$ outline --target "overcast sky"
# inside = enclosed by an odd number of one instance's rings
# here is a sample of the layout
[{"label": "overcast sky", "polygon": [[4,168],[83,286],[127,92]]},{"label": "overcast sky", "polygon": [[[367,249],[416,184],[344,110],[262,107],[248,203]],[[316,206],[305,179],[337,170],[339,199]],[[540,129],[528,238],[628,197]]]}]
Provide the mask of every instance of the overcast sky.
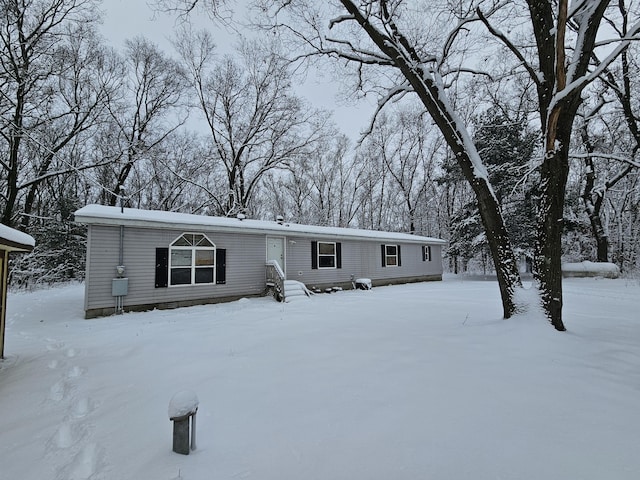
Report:
[{"label": "overcast sky", "polygon": [[[148,5],[146,0],[102,0],[104,13],[103,34],[112,45],[118,49],[122,48],[125,40],[141,34],[173,54],[170,41],[176,21],[175,17],[155,13]],[[327,78],[318,80],[311,75],[304,84],[295,89],[316,107],[334,111],[334,121],[342,132],[350,136],[354,141],[358,139],[360,131],[367,127],[374,106],[359,104],[359,106],[345,105],[336,98],[339,86]],[[232,51],[237,36],[214,23],[204,15],[199,15],[195,21],[197,27],[210,29],[220,52]]]}]

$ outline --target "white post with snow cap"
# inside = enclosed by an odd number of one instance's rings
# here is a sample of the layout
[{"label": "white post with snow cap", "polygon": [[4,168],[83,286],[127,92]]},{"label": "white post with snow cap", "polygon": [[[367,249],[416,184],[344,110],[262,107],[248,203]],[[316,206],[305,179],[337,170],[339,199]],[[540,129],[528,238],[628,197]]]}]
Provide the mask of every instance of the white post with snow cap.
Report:
[{"label": "white post with snow cap", "polygon": [[[196,423],[196,415],[199,404],[198,396],[192,391],[185,390],[176,393],[171,399],[169,404],[168,413],[170,420],[174,422],[173,435],[173,452],[189,455],[189,450],[196,450],[196,435],[195,431]],[[189,435],[189,420],[191,417],[191,435]],[[191,447],[189,448],[189,442]]]}]

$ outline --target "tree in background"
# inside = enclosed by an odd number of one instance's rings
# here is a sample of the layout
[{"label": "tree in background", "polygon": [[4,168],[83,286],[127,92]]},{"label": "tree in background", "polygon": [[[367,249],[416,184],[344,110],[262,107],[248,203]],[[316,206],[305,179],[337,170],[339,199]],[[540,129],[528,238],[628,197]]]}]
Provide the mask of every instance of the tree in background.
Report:
[{"label": "tree in background", "polygon": [[363,159],[349,150],[349,141],[345,135],[336,134],[323,138],[307,156],[289,165],[285,171],[272,172],[265,176],[265,183],[263,191],[264,200],[262,204],[267,206],[266,217],[273,218],[280,213],[289,220],[298,223],[345,227],[357,225],[356,217],[362,206],[362,197],[364,178]]},{"label": "tree in background", "polygon": [[[105,156],[112,160],[101,170],[101,184],[106,187],[102,193],[102,201],[110,205],[116,205],[122,189],[126,187],[128,178],[139,162],[149,159],[151,152],[155,149],[172,133],[185,123],[187,116],[183,100],[186,90],[186,81],[181,65],[159,49],[156,45],[141,36],[127,41],[121,70],[123,78],[119,95],[111,98],[108,105],[109,117],[99,132],[103,146],[107,151]],[[134,196],[136,192],[127,187],[125,196]]]},{"label": "tree in background", "polygon": [[207,212],[211,206],[209,202],[209,185],[199,183],[212,178],[208,176],[203,178],[202,172],[206,172],[208,168],[207,150],[203,137],[193,132],[182,131],[171,134],[152,150],[134,171],[129,181],[131,194],[127,196],[128,205],[135,208],[194,213],[200,213]]},{"label": "tree in background", "polygon": [[57,192],[52,192],[51,198],[55,198],[56,204],[50,206],[50,213],[46,219],[39,218],[31,225],[30,232],[36,242],[35,248],[28,254],[19,256],[11,260],[10,284],[17,287],[28,288],[62,282],[75,281],[84,279],[85,265],[86,233],[85,228],[73,221],[73,213],[84,205],[73,195],[73,189],[66,185],[65,181],[70,179],[63,176],[57,176],[51,179],[50,188],[57,188]]},{"label": "tree in background", "polygon": [[421,222],[418,215],[419,205],[427,203],[426,194],[435,174],[434,153],[438,145],[434,140],[427,116],[422,112],[406,108],[402,108],[380,116],[363,142],[363,148],[368,158],[380,162],[381,167],[386,172],[384,177],[389,179],[388,192],[390,197],[385,210],[394,218],[395,225],[380,225],[379,227],[411,233],[426,234],[420,227]]},{"label": "tree in background", "polygon": [[[637,106],[638,89],[640,85],[637,79],[639,71],[636,59],[638,52],[637,45],[633,44],[621,52],[616,62],[606,67],[600,80],[600,85],[592,89],[591,102],[585,102],[578,128],[582,151],[573,156],[582,159],[584,166],[584,188],[581,196],[596,246],[595,259],[599,262],[609,262],[609,235],[602,217],[602,209],[607,193],[640,167],[637,155],[640,148],[640,119]],[[632,19],[632,13],[625,2],[619,2],[611,9],[620,17],[614,30],[622,41],[637,27],[628,24]]]},{"label": "tree in background", "polygon": [[44,180],[70,171],[87,168],[94,165],[66,165],[58,163],[57,154],[73,143],[74,139],[96,124],[115,82],[115,75],[99,44],[94,30],[96,22],[95,1],[49,0],[36,0],[29,2],[13,0],[0,0],[0,80],[0,164],[2,223],[9,225],[20,224],[23,229],[28,228],[38,191]]},{"label": "tree in background", "polygon": [[[502,207],[502,211],[515,251],[527,259],[532,259],[535,237],[535,212],[531,177],[536,177],[532,170],[532,158],[538,137],[533,132],[529,131],[524,118],[510,118],[508,109],[503,106],[496,105],[473,117],[475,125],[473,139],[475,146],[487,165],[490,182],[495,186],[495,193]],[[466,271],[470,261],[478,259],[485,274],[490,266],[490,253],[485,234],[476,204],[472,197],[468,197],[467,201],[458,205],[451,216],[450,246],[448,254],[462,261],[462,270]],[[452,185],[464,179],[457,163],[450,162],[437,179],[442,184]]]},{"label": "tree in background", "polygon": [[529,129],[524,118],[510,118],[508,111],[499,107],[492,107],[475,118],[476,127],[473,137],[476,147],[487,165],[489,177],[501,206],[514,248],[527,254],[530,259],[533,255],[535,232],[535,204],[532,188],[537,172],[532,171],[533,157],[538,139],[536,134]]},{"label": "tree in background", "polygon": [[205,32],[194,33],[184,32],[175,43],[186,65],[191,85],[197,95],[197,105],[208,127],[210,144],[210,169],[223,171],[227,185],[213,193],[217,214],[232,216],[250,209],[254,194],[265,174],[271,170],[285,168],[307,155],[326,134],[327,115],[312,109],[293,93],[288,65],[272,45],[246,41],[238,51],[239,60],[227,55],[219,61],[214,60],[214,46],[211,36]]}]

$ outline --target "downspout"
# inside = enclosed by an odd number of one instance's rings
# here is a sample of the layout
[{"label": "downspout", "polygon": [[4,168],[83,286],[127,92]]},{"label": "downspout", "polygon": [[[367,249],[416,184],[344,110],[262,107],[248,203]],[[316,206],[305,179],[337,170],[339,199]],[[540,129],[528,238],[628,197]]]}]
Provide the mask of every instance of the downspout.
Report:
[{"label": "downspout", "polygon": [[[119,252],[118,263],[116,267],[116,277],[112,281],[112,294],[115,298],[115,314],[122,314],[124,311],[124,296],[126,296],[128,292],[128,278],[125,277],[124,254],[124,224],[119,225]],[[123,190],[121,187],[119,190],[120,196],[119,194],[121,213],[124,213],[124,197],[122,196]]]},{"label": "downspout", "polygon": [[124,239],[124,225],[120,225],[119,249],[119,261],[118,265],[121,266],[123,265],[123,259]]},{"label": "downspout", "polygon": [[[124,224],[120,224],[120,232],[119,255],[119,261],[118,265],[123,267],[123,259],[124,237]],[[120,202],[121,214],[124,214],[124,189],[122,185],[119,185],[117,190],[118,194],[118,198]]]}]

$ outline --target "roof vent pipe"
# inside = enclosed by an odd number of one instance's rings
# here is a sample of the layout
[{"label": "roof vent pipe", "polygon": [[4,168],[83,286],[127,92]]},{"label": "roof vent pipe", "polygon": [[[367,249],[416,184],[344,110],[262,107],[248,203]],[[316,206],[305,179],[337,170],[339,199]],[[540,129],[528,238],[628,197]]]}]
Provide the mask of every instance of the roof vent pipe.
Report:
[{"label": "roof vent pipe", "polygon": [[238,213],[236,217],[237,217],[237,219],[241,221],[245,219],[246,217],[247,216],[242,213]]},{"label": "roof vent pipe", "polygon": [[124,213],[125,192],[124,186],[122,185],[118,185],[116,189],[117,194],[117,198],[118,198],[120,203],[121,213]]},{"label": "roof vent pipe", "polygon": [[276,222],[281,225],[284,223],[284,217],[282,215],[278,215],[276,218]]}]

